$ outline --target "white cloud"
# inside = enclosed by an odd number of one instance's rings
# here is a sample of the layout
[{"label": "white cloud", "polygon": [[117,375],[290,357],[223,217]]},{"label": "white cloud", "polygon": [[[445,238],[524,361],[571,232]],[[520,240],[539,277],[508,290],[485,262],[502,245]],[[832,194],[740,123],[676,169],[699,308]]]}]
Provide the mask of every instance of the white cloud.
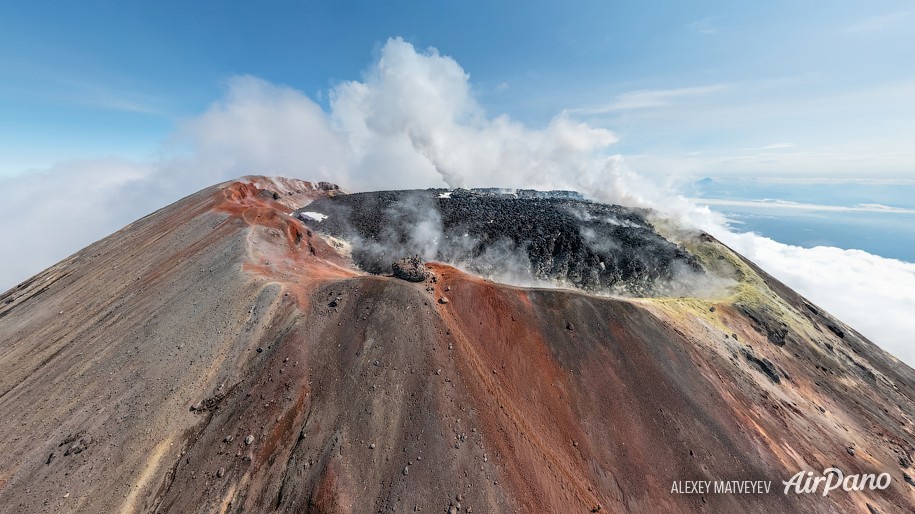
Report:
[{"label": "white cloud", "polygon": [[[885,79],[878,77],[853,84],[839,84],[831,77],[813,73],[778,79],[757,79],[695,88],[651,89],[617,95],[605,103],[586,104],[566,111],[603,126],[622,127],[627,149],[640,155],[638,162],[627,158],[642,173],[666,175],[672,170],[709,176],[819,176],[832,178],[872,176],[888,178],[911,177],[915,164],[910,135],[915,131],[915,81],[910,76]],[[701,156],[689,152],[702,151]]]},{"label": "white cloud", "polygon": [[695,198],[690,200],[698,204],[725,206],[756,207],[763,208],[834,212],[872,212],[906,214],[915,214],[915,209],[909,209],[877,204],[859,204],[852,206],[814,204],[772,199],[760,200],[741,200],[710,198]]},{"label": "white cloud", "polygon": [[915,185],[915,179],[871,178],[831,177],[811,177],[803,176],[801,177],[743,177],[738,180],[743,183],[772,184],[792,184],[801,185],[820,184],[824,185],[829,184],[855,184],[878,185],[898,185],[911,186]]},{"label": "white cloud", "polygon": [[392,38],[383,48],[378,63],[369,69],[364,80],[343,83],[331,91],[331,114],[335,127],[346,139],[349,151],[352,185],[358,188],[387,187],[423,187],[446,184],[453,187],[469,185],[506,186],[513,184],[542,185],[561,182],[569,186],[575,185],[581,175],[603,174],[608,177],[621,172],[617,168],[618,159],[605,156],[605,150],[618,140],[612,132],[575,121],[561,114],[541,128],[532,129],[505,116],[489,118],[472,94],[468,75],[454,60],[431,49],[423,54],[416,51],[411,44]]},{"label": "white cloud", "polygon": [[189,148],[192,153],[191,163],[179,160],[180,165],[193,169],[196,175],[206,174],[214,181],[245,175],[254,172],[273,175],[307,176],[317,180],[345,180],[347,171],[346,152],[342,136],[332,129],[330,121],[319,105],[299,91],[288,87],[274,85],[256,77],[242,76],[229,80],[226,97],[215,103],[202,115],[182,123],[170,143],[170,147]]},{"label": "white cloud", "polygon": [[[803,150],[784,148],[779,151],[767,150],[734,152],[726,149],[715,149],[698,153],[687,152],[666,154],[648,153],[627,156],[627,161],[644,174],[663,176],[673,173],[688,176],[746,177],[751,176],[776,180],[790,179],[799,175],[805,180],[821,179],[826,182],[841,180],[851,180],[877,169],[881,170],[885,181],[894,182],[904,181],[912,176],[912,167],[915,162],[915,152],[882,151],[866,144],[850,144],[843,147],[822,147]],[[881,146],[890,148],[899,142],[881,142]]]},{"label": "white cloud", "polygon": [[[141,91],[120,77],[114,76],[105,77],[105,80],[88,80],[84,77],[68,76],[61,69],[48,67],[39,65],[7,62],[8,67],[3,70],[9,72],[21,79],[24,75],[28,80],[7,80],[2,85],[4,92],[13,96],[42,102],[71,104],[96,107],[109,110],[160,116],[166,115],[167,109],[163,99]],[[28,83],[29,87],[17,86],[21,83]]]},{"label": "white cloud", "polygon": [[902,22],[914,14],[915,12],[911,11],[902,11],[899,12],[877,15],[864,18],[846,27],[845,32],[855,34],[855,33],[872,32],[884,30],[897,24],[903,27]]},{"label": "white cloud", "polygon": [[[199,116],[182,122],[174,135],[163,144],[159,158],[151,162],[105,159],[63,162],[47,170],[0,178],[0,231],[9,243],[0,254],[0,288],[9,287],[150,211],[208,185],[251,173],[282,175],[337,182],[352,190],[470,185],[530,185],[544,187],[556,184],[583,189],[597,189],[601,181],[621,183],[636,176],[619,168],[619,158],[602,154],[617,139],[611,132],[558,116],[543,127],[534,130],[504,116],[488,118],[472,96],[468,74],[452,59],[432,50],[421,52],[399,39],[392,39],[383,47],[379,61],[367,71],[364,82],[346,82],[330,91],[332,111],[327,113],[300,91],[251,77],[238,77],[228,81],[226,95]],[[622,202],[641,200],[621,190],[605,199]],[[47,227],[53,227],[53,237],[49,237]]]},{"label": "white cloud", "polygon": [[619,94],[614,100],[606,104],[590,107],[570,109],[566,112],[577,114],[591,115],[618,111],[664,107],[669,106],[679,99],[709,95],[725,91],[731,87],[727,84],[714,84],[712,85],[700,86],[671,89],[651,89],[632,91]]},{"label": "white cloud", "polygon": [[[646,179],[609,150],[618,139],[611,131],[574,120],[564,112],[540,127],[530,127],[503,115],[490,118],[473,96],[468,74],[454,60],[433,50],[419,52],[401,39],[392,39],[382,48],[379,60],[367,70],[362,80],[342,83],[329,92],[329,113],[299,91],[248,76],[229,80],[226,96],[201,115],[182,123],[155,162],[141,163],[110,159],[64,163],[45,171],[0,179],[0,231],[7,243],[0,254],[0,285],[10,286],[84,246],[160,206],[207,185],[246,174],[281,174],[313,180],[332,180],[351,190],[440,186],[492,186],[576,189],[597,200],[633,206],[653,207],[688,224],[714,233],[796,289],[902,357],[915,360],[904,339],[913,327],[908,317],[915,304],[912,265],[850,250],[790,247],[753,235],[728,233],[713,212]],[[663,106],[681,98],[716,93],[726,85],[671,90],[641,91],[619,96],[607,109],[638,109]]]},{"label": "white cloud", "polygon": [[780,280],[910,365],[915,364],[915,345],[912,338],[912,314],[915,310],[915,264],[881,257],[859,250],[847,250],[831,247],[804,248],[780,243],[767,238],[748,233],[738,234],[718,229],[714,235]]},{"label": "white cloud", "polygon": [[64,258],[68,255],[162,206],[162,197],[131,194],[128,198],[125,193],[145,189],[145,182],[151,175],[151,168],[120,159],[97,159],[63,163],[43,172],[34,172],[16,177],[0,179],[0,231],[5,242],[0,248],[0,291],[5,289]]},{"label": "white cloud", "polygon": [[755,147],[745,148],[740,151],[757,151],[776,150],[794,148],[796,145],[792,143],[777,143],[759,147]]},{"label": "white cloud", "polygon": [[700,34],[708,35],[717,33],[718,31],[711,18],[706,17],[702,19],[694,21],[687,25],[689,29]]}]

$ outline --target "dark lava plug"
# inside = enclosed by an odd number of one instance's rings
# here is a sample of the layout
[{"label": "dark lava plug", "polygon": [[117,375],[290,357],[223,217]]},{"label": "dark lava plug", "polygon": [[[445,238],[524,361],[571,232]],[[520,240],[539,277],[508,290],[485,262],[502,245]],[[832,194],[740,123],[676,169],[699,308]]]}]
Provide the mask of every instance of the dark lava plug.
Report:
[{"label": "dark lava plug", "polygon": [[516,277],[556,282],[588,290],[604,290],[642,295],[651,294],[659,284],[672,279],[679,269],[703,272],[696,259],[657,233],[642,211],[586,201],[577,193],[565,191],[546,192],[526,190],[512,192],[490,189],[445,191],[440,190],[387,191],[351,194],[319,199],[295,213],[316,230],[351,242],[353,261],[363,270],[374,274],[390,273],[392,262],[404,257],[418,255],[427,260],[454,263],[486,276],[499,277],[508,274]]}]

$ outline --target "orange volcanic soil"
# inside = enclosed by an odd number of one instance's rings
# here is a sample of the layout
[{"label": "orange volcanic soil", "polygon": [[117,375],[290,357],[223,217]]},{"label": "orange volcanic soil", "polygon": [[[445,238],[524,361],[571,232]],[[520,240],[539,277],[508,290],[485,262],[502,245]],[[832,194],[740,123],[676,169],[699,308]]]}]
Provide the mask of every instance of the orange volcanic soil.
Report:
[{"label": "orange volcanic soil", "polygon": [[[434,278],[417,284],[356,271],[339,244],[312,231],[289,214],[315,197],[342,193],[328,184],[250,177],[201,191],[132,224],[0,296],[0,512],[744,512],[911,512],[915,506],[915,488],[906,481],[912,470],[915,372],[709,237],[698,238],[692,250],[738,282],[731,294],[718,298],[619,299],[566,290],[519,288],[491,282],[442,264],[429,263]],[[820,472],[833,465],[848,473],[891,473],[888,490],[784,495],[782,482],[801,470]],[[769,494],[671,494],[672,482],[685,480],[771,480]]]}]

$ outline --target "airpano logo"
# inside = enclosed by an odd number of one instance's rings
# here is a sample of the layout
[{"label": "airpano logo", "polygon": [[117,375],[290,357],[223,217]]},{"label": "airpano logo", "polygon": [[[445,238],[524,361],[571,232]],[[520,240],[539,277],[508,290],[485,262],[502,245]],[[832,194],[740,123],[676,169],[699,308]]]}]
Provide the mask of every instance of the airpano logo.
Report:
[{"label": "airpano logo", "polygon": [[[820,494],[825,497],[832,492],[840,489],[846,492],[869,490],[886,490],[893,481],[889,473],[871,474],[845,474],[837,468],[830,467],[823,470],[820,476],[811,471],[800,471],[787,480],[781,482],[784,486],[783,494]],[[690,481],[673,481],[670,494],[768,494],[772,489],[772,482],[765,480],[694,480]]]},{"label": "airpano logo", "polygon": [[782,482],[784,486],[784,494],[818,494],[821,483],[823,487],[821,495],[826,496],[831,492],[840,488],[847,492],[868,490],[884,490],[888,488],[892,480],[890,474],[885,472],[878,475],[870,474],[850,474],[846,476],[837,468],[831,467],[824,469],[822,475],[816,477],[813,471],[801,471],[794,475],[790,480]]}]

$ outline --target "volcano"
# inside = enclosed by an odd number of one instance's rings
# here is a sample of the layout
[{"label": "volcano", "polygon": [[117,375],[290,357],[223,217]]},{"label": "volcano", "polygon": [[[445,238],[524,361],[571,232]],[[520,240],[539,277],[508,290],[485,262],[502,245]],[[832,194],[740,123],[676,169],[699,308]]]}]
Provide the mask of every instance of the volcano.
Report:
[{"label": "volcano", "polygon": [[[915,507],[914,371],[708,234],[668,230],[644,211],[597,204],[570,192],[479,190],[345,193],[333,184],[250,176],[200,191],[124,227],[0,296],[0,512],[526,512],[911,512]],[[888,474],[888,487],[801,493],[782,484],[801,472],[821,476],[827,467],[847,475]],[[412,282],[392,275],[397,262],[409,263]],[[743,492],[690,486],[723,481]]]}]

